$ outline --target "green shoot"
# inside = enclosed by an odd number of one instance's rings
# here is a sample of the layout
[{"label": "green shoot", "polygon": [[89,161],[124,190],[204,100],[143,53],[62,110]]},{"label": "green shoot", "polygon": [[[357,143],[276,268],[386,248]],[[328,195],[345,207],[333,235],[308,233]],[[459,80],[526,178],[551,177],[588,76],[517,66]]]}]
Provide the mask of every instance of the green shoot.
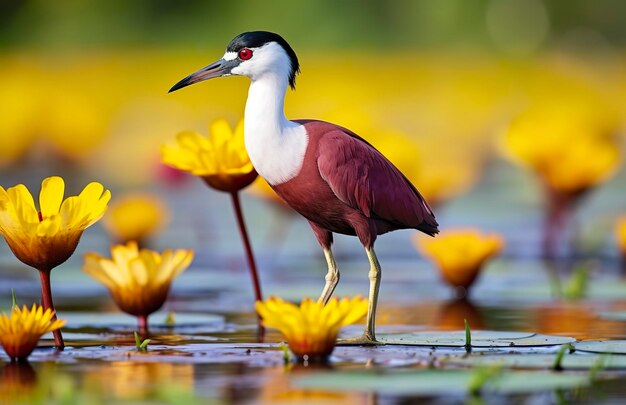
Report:
[{"label": "green shoot", "polygon": [[283,353],[283,360],[285,365],[291,363],[291,353],[289,349],[288,345],[283,342],[284,343],[281,343],[279,347],[280,347]]},{"label": "green shoot", "polygon": [[575,267],[572,274],[563,287],[562,293],[564,298],[568,299],[573,300],[584,298],[588,285],[588,276],[589,274],[588,269],[589,265],[580,265]]},{"label": "green shoot", "polygon": [[561,371],[563,370],[562,363],[565,353],[572,350],[572,345],[570,344],[563,344],[559,349],[555,357],[552,368],[555,371]]},{"label": "green shoot", "polygon": [[170,327],[174,327],[176,323],[176,317],[174,313],[175,312],[168,312],[164,321],[166,326]]},{"label": "green shoot", "polygon": [[503,368],[503,364],[495,364],[487,366],[483,365],[476,367],[470,376],[468,386],[468,390],[471,395],[474,396],[480,395],[482,389],[486,383],[500,376],[502,372]]},{"label": "green shoot", "polygon": [[465,344],[465,348],[468,353],[472,351],[471,344],[471,332],[469,324],[467,320],[468,319],[464,319],[465,331],[465,339],[466,343]]},{"label": "green shoot", "polygon": [[15,292],[13,288],[11,288],[12,304],[12,310],[16,309],[18,306]]},{"label": "green shoot", "polygon": [[136,331],[135,330],[134,335],[137,350],[141,352],[146,352],[148,347],[148,345],[151,341],[151,339],[144,339],[143,342]]},{"label": "green shoot", "polygon": [[598,374],[605,369],[610,355],[606,353],[604,353],[597,359],[589,370],[589,379],[593,382],[597,381]]}]

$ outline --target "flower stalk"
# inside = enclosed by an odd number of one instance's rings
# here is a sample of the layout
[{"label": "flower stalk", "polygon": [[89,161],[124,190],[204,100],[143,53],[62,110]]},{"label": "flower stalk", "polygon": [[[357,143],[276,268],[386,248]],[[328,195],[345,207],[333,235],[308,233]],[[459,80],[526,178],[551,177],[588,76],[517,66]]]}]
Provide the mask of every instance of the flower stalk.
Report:
[{"label": "flower stalk", "polygon": [[[95,223],[103,216],[112,193],[97,182],[89,183],[79,195],[64,198],[65,182],[61,177],[53,176],[43,179],[37,207],[30,191],[22,184],[6,189],[0,186],[0,233],[17,259],[39,271],[41,284],[42,304],[46,310],[50,310],[56,320],[50,285],[50,271],[65,262],[74,252],[85,229]],[[62,333],[57,328],[54,332],[55,346],[59,349],[64,349]]]},{"label": "flower stalk", "polygon": [[560,235],[562,235],[569,222],[575,204],[577,200],[577,196],[569,195],[553,189],[548,185],[546,185],[547,205],[544,227],[542,250],[543,258],[550,259],[556,258],[557,252],[557,246]]},{"label": "flower stalk", "polygon": [[147,335],[148,333],[148,315],[144,314],[137,316],[139,332],[143,335]]},{"label": "flower stalk", "polygon": [[[53,322],[57,320],[56,312],[54,306],[52,298],[50,278],[50,270],[40,269],[39,272],[41,285],[42,299],[42,305],[45,310],[50,310],[54,314],[51,319]],[[59,350],[63,350],[65,346],[64,341],[62,335],[61,328],[53,330],[53,335],[55,343],[55,347]]]},{"label": "flower stalk", "polygon": [[240,194],[236,191],[230,193],[232,202],[236,217],[243,245],[245,249],[247,261],[252,281],[255,297],[255,301],[263,301],[262,293],[255,259],[245,223],[241,207],[239,195]]},{"label": "flower stalk", "polygon": [[[192,131],[185,131],[176,135],[176,145],[163,145],[162,150],[162,160],[165,164],[200,177],[210,187],[216,190],[230,194],[244,248],[253,286],[256,301],[263,301],[257,268],[244,220],[238,192],[253,183],[258,175],[253,166],[245,148],[243,119],[233,130],[225,120],[216,120],[211,125],[208,137]],[[262,335],[262,328],[259,322],[259,331]]]}]

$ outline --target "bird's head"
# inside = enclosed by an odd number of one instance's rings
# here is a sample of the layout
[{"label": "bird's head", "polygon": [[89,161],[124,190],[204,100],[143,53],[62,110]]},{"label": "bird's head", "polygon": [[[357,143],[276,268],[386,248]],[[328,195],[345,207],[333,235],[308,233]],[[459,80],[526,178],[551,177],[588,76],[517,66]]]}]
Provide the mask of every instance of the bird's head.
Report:
[{"label": "bird's head", "polygon": [[236,75],[245,76],[255,80],[267,75],[276,75],[287,80],[291,87],[295,89],[295,79],[299,71],[299,64],[297,56],[291,47],[280,35],[265,31],[254,31],[243,33],[237,36],[228,44],[224,56],[217,61],[189,75],[174,85],[168,92],[172,92],[195,83],[217,77]]}]

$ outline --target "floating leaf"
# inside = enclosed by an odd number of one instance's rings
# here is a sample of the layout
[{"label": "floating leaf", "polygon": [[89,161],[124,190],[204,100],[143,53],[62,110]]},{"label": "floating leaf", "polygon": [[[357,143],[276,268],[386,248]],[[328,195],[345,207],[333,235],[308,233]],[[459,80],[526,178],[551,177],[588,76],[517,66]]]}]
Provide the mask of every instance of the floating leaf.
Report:
[{"label": "floating leaf", "polygon": [[626,340],[608,340],[606,341],[600,340],[596,341],[585,341],[577,342],[572,346],[578,351],[597,353],[620,354],[626,354]]},{"label": "floating leaf", "polygon": [[[379,373],[369,372],[337,372],[312,374],[302,377],[294,378],[291,383],[298,388],[344,391],[362,391],[367,392],[374,391],[391,394],[449,395],[455,393],[464,393],[468,391],[473,377],[473,372],[466,370],[427,370],[419,371]],[[486,381],[480,388],[481,392],[503,394],[537,392],[558,389],[574,388],[590,384],[588,376],[548,372],[539,372],[521,371],[503,373],[497,378]]]},{"label": "floating leaf", "polygon": [[498,364],[486,366],[481,366],[474,369],[470,378],[468,385],[468,391],[473,395],[478,395],[489,381],[493,381],[493,379],[501,376],[503,370],[502,366]]},{"label": "floating leaf", "polygon": [[[573,342],[576,340],[570,337],[546,335],[522,332],[482,331],[471,331],[471,346],[475,348],[478,347],[511,347],[542,346],[559,345]],[[395,334],[380,334],[377,336],[380,341],[387,344],[426,346],[459,347],[465,347],[467,342],[466,337],[466,331],[456,331],[448,332],[442,331],[440,332],[422,332]]]},{"label": "floating leaf", "polygon": [[[555,365],[555,355],[551,354],[542,354],[526,353],[524,354],[492,354],[465,356],[456,356],[441,359],[441,362],[446,365],[475,367],[476,366],[501,365],[508,368],[533,369],[552,369]],[[589,370],[600,367],[607,369],[626,369],[626,357],[585,354],[566,354],[566,349],[561,360],[560,365],[561,369],[566,370],[578,369]]]}]

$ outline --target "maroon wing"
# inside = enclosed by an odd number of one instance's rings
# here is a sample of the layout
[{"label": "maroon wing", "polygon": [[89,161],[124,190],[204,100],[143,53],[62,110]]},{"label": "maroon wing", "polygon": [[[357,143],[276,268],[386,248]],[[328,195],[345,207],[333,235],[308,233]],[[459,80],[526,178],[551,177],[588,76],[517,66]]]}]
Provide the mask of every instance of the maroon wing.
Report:
[{"label": "maroon wing", "polygon": [[438,224],[430,207],[414,186],[410,182],[395,166],[370,144],[350,131],[337,126],[320,136],[317,161],[320,174],[338,198],[351,207],[359,210],[367,217],[385,220],[403,228],[415,228],[431,235],[438,232]]}]

